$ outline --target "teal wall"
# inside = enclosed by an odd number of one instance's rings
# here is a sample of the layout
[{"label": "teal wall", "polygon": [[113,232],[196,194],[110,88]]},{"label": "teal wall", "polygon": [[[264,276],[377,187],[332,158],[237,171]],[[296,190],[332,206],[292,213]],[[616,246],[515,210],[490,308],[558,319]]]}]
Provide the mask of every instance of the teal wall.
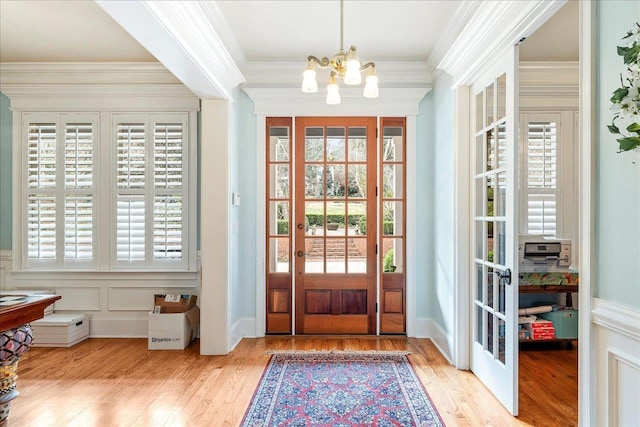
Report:
[{"label": "teal wall", "polygon": [[257,209],[256,202],[257,196],[256,173],[258,143],[256,141],[257,123],[253,111],[253,103],[247,95],[237,87],[233,93],[233,102],[231,106],[231,146],[230,153],[231,175],[230,179],[231,191],[241,193],[241,206],[231,206],[232,235],[231,242],[231,293],[230,326],[241,318],[256,317],[256,237]]},{"label": "teal wall", "polygon": [[640,19],[640,1],[617,1],[609,0],[598,2],[597,19],[597,105],[596,136],[597,140],[596,207],[596,255],[595,259],[596,271],[595,297],[618,303],[636,309],[640,309],[640,154],[636,152],[617,153],[618,144],[613,135],[609,133],[606,125],[610,123],[612,117],[609,99],[612,93],[620,84],[620,74],[626,71],[621,57],[617,55],[616,46],[622,45],[621,39]]},{"label": "teal wall", "polygon": [[9,100],[4,94],[0,93],[0,250],[11,250],[12,246],[12,191],[11,187],[12,181],[12,114],[9,110]]},{"label": "teal wall", "polygon": [[418,156],[421,162],[418,170],[426,170],[426,187],[416,200],[420,209],[427,213],[425,220],[428,225],[426,249],[424,256],[420,254],[420,258],[424,258],[425,264],[418,275],[419,283],[425,282],[427,286],[424,302],[427,309],[426,316],[436,322],[449,337],[453,333],[454,251],[454,199],[454,159],[453,155],[454,139],[454,100],[452,86],[453,82],[452,77],[445,73],[439,73],[434,82],[433,89],[423,102],[428,130],[428,141],[423,150],[422,156]]},{"label": "teal wall", "polygon": [[432,308],[429,304],[433,282],[430,274],[433,270],[433,257],[434,252],[432,219],[434,214],[433,204],[428,201],[433,200],[434,187],[433,140],[433,108],[432,95],[428,94],[419,104],[419,113],[416,119],[416,205],[417,218],[415,234],[416,244],[416,253],[411,259],[415,262],[416,280],[416,317],[422,319],[431,317]]}]

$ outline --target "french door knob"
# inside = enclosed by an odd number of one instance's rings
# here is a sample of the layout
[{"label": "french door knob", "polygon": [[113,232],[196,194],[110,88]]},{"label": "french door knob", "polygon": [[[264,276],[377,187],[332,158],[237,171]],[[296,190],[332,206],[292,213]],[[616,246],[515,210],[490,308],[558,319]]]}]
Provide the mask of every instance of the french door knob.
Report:
[{"label": "french door knob", "polygon": [[303,229],[303,227],[304,227],[302,223],[298,223],[297,226],[298,229]]},{"label": "french door knob", "polygon": [[300,251],[297,251],[297,255],[298,257],[302,257],[304,256],[304,252],[302,250],[298,250]]}]

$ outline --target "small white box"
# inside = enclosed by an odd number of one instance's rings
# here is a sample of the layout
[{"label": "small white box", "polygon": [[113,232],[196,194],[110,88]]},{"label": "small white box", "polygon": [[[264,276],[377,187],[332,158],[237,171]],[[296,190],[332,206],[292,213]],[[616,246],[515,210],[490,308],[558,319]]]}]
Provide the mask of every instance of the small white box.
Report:
[{"label": "small white box", "polygon": [[148,332],[148,350],[182,350],[186,348],[195,337],[199,323],[200,312],[198,307],[196,305],[186,312],[180,313],[149,313]]},{"label": "small white box", "polygon": [[41,319],[31,322],[34,336],[33,347],[69,347],[78,343],[88,338],[89,334],[89,319],[87,315],[83,314],[69,314],[56,313],[45,316]]}]

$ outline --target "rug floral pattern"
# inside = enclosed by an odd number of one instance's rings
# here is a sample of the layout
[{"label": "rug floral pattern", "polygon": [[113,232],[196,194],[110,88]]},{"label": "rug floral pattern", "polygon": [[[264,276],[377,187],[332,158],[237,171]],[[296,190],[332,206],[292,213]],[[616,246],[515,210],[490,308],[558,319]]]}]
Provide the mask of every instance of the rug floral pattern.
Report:
[{"label": "rug floral pattern", "polygon": [[332,352],[328,353],[278,353],[273,355],[258,386],[242,425],[247,427],[270,426],[438,426],[444,425],[408,360],[405,354]]}]

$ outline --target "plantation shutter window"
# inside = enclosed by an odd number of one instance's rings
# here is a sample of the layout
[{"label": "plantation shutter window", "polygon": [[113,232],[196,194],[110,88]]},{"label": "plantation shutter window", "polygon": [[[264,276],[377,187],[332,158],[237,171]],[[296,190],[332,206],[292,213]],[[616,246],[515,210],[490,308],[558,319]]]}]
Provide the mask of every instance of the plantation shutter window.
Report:
[{"label": "plantation shutter window", "polygon": [[526,138],[525,156],[526,228],[527,234],[535,234],[551,236],[556,236],[558,231],[558,214],[557,205],[559,197],[558,172],[558,154],[559,150],[558,143],[558,120],[525,120]]},{"label": "plantation shutter window", "polygon": [[62,114],[34,114],[25,116],[26,139],[26,228],[26,265],[35,268],[61,268],[70,266],[76,268],[90,268],[94,266],[94,218],[95,212],[94,157],[97,116],[93,114],[82,115]]},{"label": "plantation shutter window", "polygon": [[134,268],[138,266],[157,266],[161,268],[187,268],[187,259],[185,250],[188,240],[186,234],[188,230],[185,225],[188,183],[187,178],[187,116],[183,114],[168,114],[115,115],[116,157],[116,264],[124,268]]}]

